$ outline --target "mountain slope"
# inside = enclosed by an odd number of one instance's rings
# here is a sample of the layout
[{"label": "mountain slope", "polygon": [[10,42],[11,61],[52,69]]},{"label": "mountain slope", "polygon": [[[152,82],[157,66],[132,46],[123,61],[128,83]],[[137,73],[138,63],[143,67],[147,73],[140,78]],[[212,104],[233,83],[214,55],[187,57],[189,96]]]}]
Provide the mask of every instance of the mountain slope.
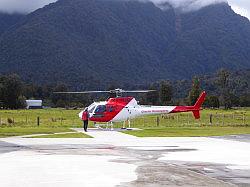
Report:
[{"label": "mountain slope", "polygon": [[19,14],[11,14],[1,13],[0,11],[0,36],[12,26],[19,22],[24,16],[25,15]]},{"label": "mountain slope", "polygon": [[[239,69],[243,69],[250,66],[250,24],[249,20],[240,16],[235,14],[227,4],[223,3],[215,6],[209,6],[197,11],[185,14],[180,16],[181,27],[178,36],[168,52],[165,55],[166,60],[170,61],[169,65],[172,67],[176,64],[181,65],[186,68],[183,71],[179,70],[179,74],[188,72],[191,74],[202,74],[208,72],[214,72],[220,68]],[[189,67],[184,65],[189,64]],[[178,72],[178,69],[174,70]]]},{"label": "mountain slope", "polygon": [[185,14],[181,14],[172,8],[163,11],[152,3],[143,3],[135,1],[81,0],[60,0],[56,3],[51,4],[28,15],[0,38],[0,73],[17,72],[27,81],[32,81],[38,83],[63,82],[72,86],[77,89],[99,89],[113,83],[123,86],[127,84],[142,84],[162,79],[173,79],[188,78],[195,74],[212,72],[221,67],[230,68],[250,68],[250,23],[232,11],[226,3],[206,7],[195,12]]}]

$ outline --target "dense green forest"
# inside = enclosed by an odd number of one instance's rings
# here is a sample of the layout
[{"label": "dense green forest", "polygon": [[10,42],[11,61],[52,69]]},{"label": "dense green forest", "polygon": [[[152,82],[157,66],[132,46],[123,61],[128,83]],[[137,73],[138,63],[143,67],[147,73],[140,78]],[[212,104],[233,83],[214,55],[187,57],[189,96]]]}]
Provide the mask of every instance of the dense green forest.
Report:
[{"label": "dense green forest", "polygon": [[8,32],[9,29],[24,18],[25,16],[26,15],[18,14],[13,14],[1,13],[0,11],[0,37],[3,33]]},{"label": "dense green forest", "polygon": [[[144,94],[129,95],[134,96],[139,100],[140,104],[155,105],[193,105],[203,89],[207,92],[206,102],[204,104],[205,107],[212,107],[217,108],[222,107],[226,108],[237,107],[250,107],[250,70],[231,72],[225,69],[221,69],[214,74],[201,76],[196,76],[191,80],[179,80],[175,81],[165,80],[158,81],[149,85],[145,85],[138,87],[132,85],[122,89],[152,89],[157,91]],[[95,101],[101,100],[105,100],[110,96],[105,94],[79,94],[75,95],[67,94],[56,94],[53,92],[64,91],[77,91],[75,90],[71,90],[70,87],[65,84],[37,85],[23,82],[18,75],[12,74],[8,75],[4,75],[0,76],[0,107],[8,109],[25,108],[25,99],[42,99],[45,106],[54,107],[61,107],[72,108],[83,107]],[[108,90],[116,88],[117,85],[111,85],[105,89]]]},{"label": "dense green forest", "polygon": [[[192,80],[185,79],[181,80],[173,81],[167,81],[172,87],[172,91],[173,95],[172,100],[168,103],[179,104],[193,104],[195,99],[196,99],[201,91],[204,90],[208,93],[204,106],[213,107],[218,107],[223,106],[226,108],[241,106],[243,107],[250,106],[250,69],[246,70],[235,71],[231,71],[224,69],[220,69],[214,74],[198,76],[194,76]],[[151,84],[150,89],[154,88],[160,90],[161,85],[163,81],[158,81],[155,83]],[[194,90],[194,99],[192,99],[192,95],[190,95]],[[191,96],[191,101],[189,100]]]},{"label": "dense green forest", "polygon": [[250,68],[250,21],[235,13],[227,3],[214,4],[193,12],[181,13],[171,7],[163,10],[149,2],[131,1],[76,0],[61,0],[53,3],[12,22],[8,21],[10,17],[0,16],[0,22],[8,23],[0,37],[0,74],[17,73],[24,82],[32,82],[36,85],[47,85],[54,84],[58,85],[62,82],[71,86],[70,89],[80,90],[105,89],[112,85],[118,85],[125,88],[132,85],[136,87],[150,84],[165,79],[173,80],[190,79],[196,75],[215,73],[221,68],[226,68],[230,70],[245,69]]}]

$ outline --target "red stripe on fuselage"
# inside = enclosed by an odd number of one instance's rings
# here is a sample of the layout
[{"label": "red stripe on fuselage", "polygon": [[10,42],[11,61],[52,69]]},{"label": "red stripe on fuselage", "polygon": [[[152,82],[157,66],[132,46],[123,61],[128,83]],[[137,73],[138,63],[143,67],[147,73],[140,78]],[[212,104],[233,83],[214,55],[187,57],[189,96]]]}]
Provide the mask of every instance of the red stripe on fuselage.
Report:
[{"label": "red stripe on fuselage", "polygon": [[200,117],[200,112],[201,108],[199,106],[198,108],[193,106],[178,106],[176,107],[175,107],[173,111],[169,112],[172,113],[187,112],[193,112],[193,117],[194,115],[195,119],[199,119]]},{"label": "red stripe on fuselage", "polygon": [[112,120],[129,102],[133,99],[135,98],[131,97],[119,97],[117,98],[110,98],[107,103],[106,106],[106,111],[104,113],[100,114],[102,116],[100,117],[91,117],[90,119],[91,121],[100,122],[108,122]]},{"label": "red stripe on fuselage", "polygon": [[174,108],[175,109],[170,112],[171,113],[187,112],[197,110],[199,111],[198,107],[196,110],[193,106],[177,106]]}]

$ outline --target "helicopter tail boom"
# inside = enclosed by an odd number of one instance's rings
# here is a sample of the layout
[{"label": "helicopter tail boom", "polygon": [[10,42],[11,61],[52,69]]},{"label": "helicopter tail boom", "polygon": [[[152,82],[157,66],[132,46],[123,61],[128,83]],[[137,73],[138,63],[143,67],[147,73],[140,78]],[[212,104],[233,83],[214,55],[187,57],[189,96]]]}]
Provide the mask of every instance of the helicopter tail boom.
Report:
[{"label": "helicopter tail boom", "polygon": [[200,117],[200,113],[201,107],[205,100],[206,94],[206,93],[207,92],[203,91],[197,100],[194,106],[176,106],[176,108],[170,113],[186,112],[190,112],[190,111],[192,112],[195,119],[199,119]]}]

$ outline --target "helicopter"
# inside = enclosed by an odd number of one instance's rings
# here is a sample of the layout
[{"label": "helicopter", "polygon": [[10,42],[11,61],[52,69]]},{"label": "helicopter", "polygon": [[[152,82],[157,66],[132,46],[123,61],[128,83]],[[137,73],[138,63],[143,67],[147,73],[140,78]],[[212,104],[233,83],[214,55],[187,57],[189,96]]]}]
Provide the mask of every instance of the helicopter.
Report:
[{"label": "helicopter", "polygon": [[[192,112],[195,119],[200,119],[200,114],[201,106],[205,100],[206,94],[205,90],[202,92],[196,102],[193,106],[155,106],[139,105],[137,100],[133,97],[129,96],[123,97],[122,94],[125,93],[146,93],[156,91],[154,90],[137,90],[127,91],[119,88],[114,90],[104,91],[95,91],[73,92],[57,92],[55,93],[68,94],[78,94],[101,93],[106,93],[115,94],[117,97],[111,97],[105,101],[95,102],[86,108],[88,112],[89,116],[89,120],[94,122],[95,124],[99,122],[105,122],[113,127],[113,123],[118,122],[124,122],[128,121],[130,129],[130,120],[141,116],[150,115],[164,114],[186,112]],[[79,118],[83,119],[82,118],[84,110],[79,113]]]}]

